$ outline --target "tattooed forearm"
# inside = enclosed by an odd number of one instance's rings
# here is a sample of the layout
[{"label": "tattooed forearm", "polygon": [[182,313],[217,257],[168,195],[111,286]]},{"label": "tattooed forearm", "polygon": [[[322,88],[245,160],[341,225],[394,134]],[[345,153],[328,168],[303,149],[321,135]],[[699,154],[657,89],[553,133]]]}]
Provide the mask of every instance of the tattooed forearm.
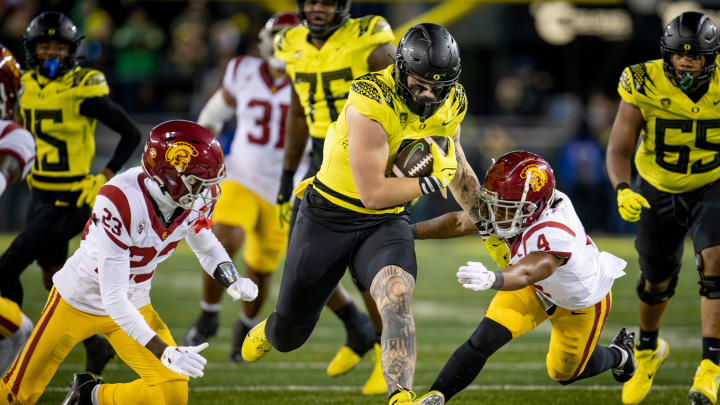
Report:
[{"label": "tattooed forearm", "polygon": [[481,186],[474,172],[465,157],[464,153],[460,144],[456,140],[456,154],[458,161],[458,169],[455,177],[450,185],[450,190],[457,201],[461,206],[469,215],[472,219],[474,223],[480,221],[479,210],[479,193]]},{"label": "tattooed forearm", "polygon": [[412,292],[415,282],[412,276],[399,267],[395,266],[387,266],[378,273],[372,283],[371,292],[382,318],[383,326],[381,341],[382,354],[381,355],[384,374],[390,393],[401,387],[405,389],[412,389],[416,357],[416,343],[415,328],[411,306]]}]

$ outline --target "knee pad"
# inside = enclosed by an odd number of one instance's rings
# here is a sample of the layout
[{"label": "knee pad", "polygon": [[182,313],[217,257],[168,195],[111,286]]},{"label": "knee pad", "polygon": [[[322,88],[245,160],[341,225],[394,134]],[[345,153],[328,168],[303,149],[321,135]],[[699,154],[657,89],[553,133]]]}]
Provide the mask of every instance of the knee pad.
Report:
[{"label": "knee pad", "polygon": [[656,305],[668,300],[674,295],[678,279],[677,275],[673,276],[671,279],[667,289],[663,292],[649,292],[645,290],[645,285],[646,281],[645,277],[641,274],[637,286],[636,291],[638,296],[641,301],[649,305]]},{"label": "knee pad", "polygon": [[268,319],[266,327],[266,336],[274,348],[281,352],[287,352],[295,350],[304,344],[311,334],[317,321],[310,324],[298,324],[275,312],[273,312]]},{"label": "knee pad", "polygon": [[699,286],[700,284],[699,295],[710,299],[720,299],[720,276],[708,276],[704,275],[704,268],[702,259],[701,254],[696,254],[696,262],[697,268],[699,272],[700,277]]},{"label": "knee pad", "polygon": [[169,381],[155,385],[154,387],[162,397],[165,405],[186,405],[188,401],[188,382],[181,380],[172,380],[174,381]]}]

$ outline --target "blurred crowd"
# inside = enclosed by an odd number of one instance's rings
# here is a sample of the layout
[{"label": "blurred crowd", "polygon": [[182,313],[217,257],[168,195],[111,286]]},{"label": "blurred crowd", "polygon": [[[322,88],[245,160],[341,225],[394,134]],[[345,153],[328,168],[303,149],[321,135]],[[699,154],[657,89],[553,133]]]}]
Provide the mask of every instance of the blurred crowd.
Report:
[{"label": "blurred crowd", "polygon": [[[138,123],[147,125],[171,118],[196,119],[200,109],[220,84],[226,63],[237,54],[257,54],[255,44],[258,32],[270,14],[256,2],[156,2],[79,0],[73,2],[29,0],[0,0],[0,40],[23,61],[24,53],[21,37],[29,21],[42,11],[53,9],[65,12],[76,24],[85,38],[78,53],[84,65],[96,68],[106,73],[113,98],[127,110]],[[569,193],[578,206],[578,211],[590,232],[627,232],[633,230],[620,220],[614,208],[613,195],[604,168],[604,151],[619,99],[612,91],[617,79],[609,80],[596,90],[582,94],[558,79],[558,73],[547,68],[536,52],[517,50],[490,51],[486,48],[463,47],[463,72],[461,79],[469,96],[469,115],[463,129],[463,143],[470,162],[481,178],[493,158],[515,148],[522,148],[542,154],[555,166],[559,189]],[[405,22],[396,8],[380,3],[357,3],[353,5],[353,15],[382,14],[396,27]],[[418,204],[415,210],[419,220],[456,207],[454,203],[433,198]],[[0,229],[13,229],[22,225],[22,216],[7,216],[7,201],[0,205]],[[98,141],[98,160],[103,161],[103,153],[110,153],[116,139],[110,136],[110,144],[105,152],[102,139]],[[223,129],[222,140],[226,146],[232,137],[232,125]],[[458,27],[459,43],[463,43],[462,27]]]}]

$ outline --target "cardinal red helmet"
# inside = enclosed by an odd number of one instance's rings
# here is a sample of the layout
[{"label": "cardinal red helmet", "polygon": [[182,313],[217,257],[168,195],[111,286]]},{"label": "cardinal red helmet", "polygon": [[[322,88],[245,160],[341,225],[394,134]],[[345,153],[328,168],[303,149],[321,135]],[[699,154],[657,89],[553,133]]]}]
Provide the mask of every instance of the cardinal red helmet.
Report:
[{"label": "cardinal red helmet", "polygon": [[178,120],[163,122],[152,129],[144,150],[142,160],[142,165],[147,175],[159,184],[163,192],[170,196],[177,206],[186,209],[193,209],[193,205],[197,199],[202,199],[208,208],[220,195],[220,188],[218,184],[225,178],[225,167],[223,163],[223,154],[220,144],[209,131],[200,125],[190,121]]},{"label": "cardinal red helmet", "polygon": [[259,33],[259,37],[260,41],[258,46],[261,57],[266,60],[270,59],[273,54],[273,43],[274,37],[280,30],[294,26],[299,24],[299,20],[296,14],[291,12],[275,13],[266,23]]},{"label": "cardinal red helmet", "polygon": [[19,64],[11,52],[0,43],[0,119],[14,121],[17,102],[22,92],[21,81],[21,70]]},{"label": "cardinal red helmet", "polygon": [[555,179],[553,171],[549,164],[540,156],[526,151],[512,151],[500,157],[487,172],[480,194],[480,216],[482,220],[492,224],[497,235],[504,238],[508,238],[516,235],[536,221],[543,212],[553,201],[555,186]]}]

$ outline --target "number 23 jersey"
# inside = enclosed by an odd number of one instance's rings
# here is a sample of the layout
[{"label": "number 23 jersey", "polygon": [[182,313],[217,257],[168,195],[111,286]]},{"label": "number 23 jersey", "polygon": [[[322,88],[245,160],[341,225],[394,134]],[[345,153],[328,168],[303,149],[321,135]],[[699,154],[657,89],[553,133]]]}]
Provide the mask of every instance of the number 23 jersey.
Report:
[{"label": "number 23 jersey", "polygon": [[635,164],[641,176],[657,189],[671,193],[681,193],[694,190],[720,178],[720,104],[720,73],[717,66],[710,82],[708,90],[696,104],[684,92],[670,82],[664,74],[662,60],[658,59],[630,66],[623,71],[618,86],[618,92],[623,100],[638,107],[645,121],[645,127],[641,133],[642,141],[635,155]]},{"label": "number 23 jersey", "polygon": [[377,46],[394,41],[394,35],[389,25],[382,16],[366,16],[361,18],[350,19],[328,37],[320,50],[309,41],[309,29],[302,25],[289,28],[276,35],[274,45],[274,56],[286,63],[286,71],[291,78],[296,92],[304,109],[310,136],[317,138],[325,138],[328,126],[337,119],[347,99],[351,83],[354,79],[369,72],[368,57]]}]

